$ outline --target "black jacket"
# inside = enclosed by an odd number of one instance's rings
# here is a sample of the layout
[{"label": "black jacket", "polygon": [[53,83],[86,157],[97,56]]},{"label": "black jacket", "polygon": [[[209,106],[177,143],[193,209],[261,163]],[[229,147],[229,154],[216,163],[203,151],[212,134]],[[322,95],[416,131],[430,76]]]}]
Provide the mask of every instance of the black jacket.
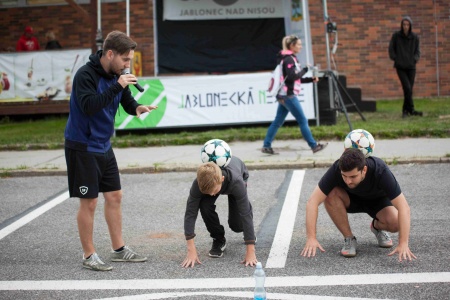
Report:
[{"label": "black jacket", "polygon": [[277,55],[277,63],[279,64],[283,59],[283,77],[286,78],[284,83],[286,88],[286,92],[287,96],[293,95],[297,95],[300,91],[300,83],[309,83],[313,82],[313,78],[309,77],[302,78],[308,71],[308,66],[301,69],[299,64],[295,55],[292,51],[288,50],[281,50]]},{"label": "black jacket", "polygon": [[[416,64],[420,57],[420,46],[419,37],[412,30],[412,20],[408,17],[403,17],[400,27],[400,31],[395,32],[392,36],[389,46],[389,53],[390,59],[394,61],[394,67],[401,69],[416,69]],[[406,36],[403,32],[402,24],[404,20],[408,20],[411,24],[410,29]]]},{"label": "black jacket", "polygon": [[58,41],[54,40],[47,42],[45,49],[48,50],[62,49],[62,47],[59,43]]}]

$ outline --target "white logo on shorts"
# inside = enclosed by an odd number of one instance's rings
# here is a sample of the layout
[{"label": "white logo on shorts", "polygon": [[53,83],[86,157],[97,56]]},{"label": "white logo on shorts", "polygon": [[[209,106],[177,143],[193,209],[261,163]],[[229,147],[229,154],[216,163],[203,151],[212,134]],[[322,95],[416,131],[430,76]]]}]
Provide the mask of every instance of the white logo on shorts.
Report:
[{"label": "white logo on shorts", "polygon": [[85,195],[88,191],[88,187],[84,186],[80,186],[79,189],[82,195]]}]

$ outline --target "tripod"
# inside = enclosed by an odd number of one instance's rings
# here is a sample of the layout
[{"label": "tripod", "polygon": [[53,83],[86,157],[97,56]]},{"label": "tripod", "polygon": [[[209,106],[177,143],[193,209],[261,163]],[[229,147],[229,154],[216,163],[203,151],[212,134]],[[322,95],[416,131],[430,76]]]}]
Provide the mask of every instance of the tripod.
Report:
[{"label": "tripod", "polygon": [[[357,111],[361,117],[363,121],[366,121],[365,117],[362,114],[345,87],[341,84],[334,73],[331,69],[330,51],[329,38],[329,33],[335,33],[336,35],[335,44],[333,48],[333,55],[336,51],[337,47],[337,28],[336,23],[333,23],[328,15],[327,4],[327,0],[322,0],[323,4],[325,24],[325,36],[327,55],[327,64],[328,68],[325,72],[324,76],[328,78],[329,87],[330,105],[334,102],[334,108],[330,108],[330,110],[339,111],[343,111],[344,113],[351,131],[354,130],[348,116],[347,107],[354,106]],[[345,104],[341,95],[340,90],[344,92],[349,100],[350,100],[351,104]]]},{"label": "tripod", "polygon": [[[347,90],[337,78],[333,71],[327,69],[324,76],[329,78],[329,83],[331,80],[332,86],[333,95],[334,103],[334,108],[330,108],[330,110],[339,111],[345,112],[344,113],[351,132],[354,129],[349,118],[347,110],[347,107],[355,107],[355,108],[361,117],[363,121],[367,121],[352,98]],[[341,94],[341,90],[344,92],[351,103],[345,104]]]}]

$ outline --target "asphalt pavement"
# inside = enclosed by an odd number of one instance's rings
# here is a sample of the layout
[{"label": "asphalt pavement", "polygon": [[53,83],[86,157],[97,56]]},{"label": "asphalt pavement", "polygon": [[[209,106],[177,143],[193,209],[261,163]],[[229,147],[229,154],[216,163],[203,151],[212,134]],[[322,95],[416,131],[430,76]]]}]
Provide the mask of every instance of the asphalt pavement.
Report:
[{"label": "asphalt pavement", "polygon": [[[331,165],[335,160],[339,158],[343,150],[343,141],[329,141],[327,147],[323,150],[314,154],[303,139],[296,140],[275,140],[272,147],[280,154],[270,155],[261,153],[262,141],[241,141],[228,143],[232,150],[232,154],[242,159],[247,165],[249,169],[290,169],[324,167]],[[201,145],[184,145],[182,146],[148,147],[136,148],[114,148],[115,153],[121,173],[145,173],[183,171],[194,171],[201,162],[200,155]],[[391,140],[375,140],[374,155],[383,159],[389,164],[450,163],[450,138],[406,138]],[[63,149],[56,150],[8,151],[0,152],[0,173],[9,176],[19,176],[62,175],[66,174],[66,163]],[[325,144],[327,141],[318,141]]]},{"label": "asphalt pavement", "polygon": [[[172,299],[176,297],[186,299],[250,299],[253,295],[254,282],[252,276],[254,270],[239,263],[243,258],[245,246],[240,233],[234,233],[226,226],[228,246],[223,259],[208,258],[211,240],[203,222],[198,220],[196,226],[196,245],[202,264],[186,269],[179,266],[186,254],[186,246],[182,228],[186,199],[195,174],[191,173],[200,163],[200,145],[114,149],[122,173],[121,182],[124,191],[123,232],[126,242],[139,252],[149,257],[149,262],[140,264],[115,264],[112,272],[90,272],[81,267],[81,250],[76,222],[79,201],[68,197],[64,150],[20,151],[0,152],[0,175],[7,177],[0,180],[1,201],[0,216],[0,299]],[[450,180],[450,139],[422,139],[376,140],[375,155],[388,161],[411,207],[411,229],[409,244],[417,259],[411,262],[398,262],[396,257],[388,256],[390,249],[379,248],[369,226],[371,219],[365,214],[353,214],[348,217],[354,233],[358,238],[358,255],[352,259],[341,258],[342,237],[321,205],[316,233],[326,252],[319,252],[315,258],[303,258],[299,254],[305,242],[305,204],[324,172],[324,168],[339,157],[343,150],[343,142],[331,141],[323,151],[313,154],[304,140],[275,141],[273,146],[280,154],[271,156],[260,152],[262,141],[229,143],[234,154],[245,161],[251,171],[248,189],[254,211],[253,221],[258,238],[257,257],[263,264],[267,275],[266,284],[268,299],[400,299],[447,299],[449,294],[449,232],[450,220],[448,188]],[[96,248],[101,257],[109,262],[110,244],[107,225],[103,217],[104,201],[99,201],[96,212],[95,231]],[[217,210],[224,222],[228,211],[227,202],[218,200]],[[398,241],[398,234],[393,234],[394,243]],[[60,175],[28,177],[32,175]]]}]

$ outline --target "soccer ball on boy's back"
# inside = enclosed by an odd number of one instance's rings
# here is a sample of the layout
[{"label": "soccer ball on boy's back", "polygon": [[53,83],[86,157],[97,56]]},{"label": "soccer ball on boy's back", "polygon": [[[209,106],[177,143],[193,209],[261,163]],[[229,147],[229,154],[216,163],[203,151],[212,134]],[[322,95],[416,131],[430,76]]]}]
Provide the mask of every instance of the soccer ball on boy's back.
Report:
[{"label": "soccer ball on boy's back", "polygon": [[213,162],[217,164],[221,168],[225,168],[230,162],[232,156],[232,152],[230,147],[225,141],[218,139],[213,139],[206,142],[201,149],[201,159],[203,163],[209,162]]},{"label": "soccer ball on boy's back", "polygon": [[363,129],[356,129],[347,134],[344,141],[344,147],[345,149],[349,148],[353,148],[360,149],[366,158],[372,155],[375,147],[375,141],[371,133]]}]

